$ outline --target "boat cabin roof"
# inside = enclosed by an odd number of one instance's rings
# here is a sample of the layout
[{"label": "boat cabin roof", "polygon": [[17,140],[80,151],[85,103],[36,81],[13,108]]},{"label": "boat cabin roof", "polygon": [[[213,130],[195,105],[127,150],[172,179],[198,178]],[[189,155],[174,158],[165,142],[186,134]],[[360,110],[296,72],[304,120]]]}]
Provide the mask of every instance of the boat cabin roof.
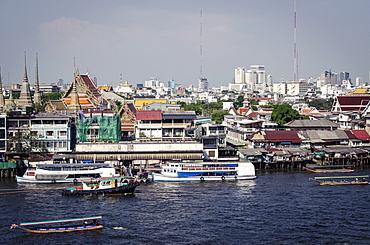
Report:
[{"label": "boat cabin roof", "polygon": [[83,163],[74,163],[72,164],[37,164],[36,167],[41,168],[53,168],[70,167],[112,167],[108,164],[104,163],[87,164]]},{"label": "boat cabin roof", "polygon": [[58,220],[45,221],[33,222],[20,223],[20,226],[36,225],[47,224],[58,223],[71,222],[80,221],[91,220],[102,219],[102,216],[92,216],[94,217],[77,218],[68,219]]}]

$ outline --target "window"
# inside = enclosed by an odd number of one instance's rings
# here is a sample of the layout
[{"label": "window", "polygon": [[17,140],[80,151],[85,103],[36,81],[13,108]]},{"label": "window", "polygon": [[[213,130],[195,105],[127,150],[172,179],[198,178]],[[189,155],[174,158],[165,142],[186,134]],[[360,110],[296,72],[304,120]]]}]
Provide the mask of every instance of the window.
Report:
[{"label": "window", "polygon": [[59,134],[59,136],[67,136],[67,132],[65,131],[60,131]]},{"label": "window", "polygon": [[5,118],[0,118],[0,127],[5,127]]},{"label": "window", "polygon": [[46,135],[49,136],[53,136],[54,135],[54,131],[46,131]]}]

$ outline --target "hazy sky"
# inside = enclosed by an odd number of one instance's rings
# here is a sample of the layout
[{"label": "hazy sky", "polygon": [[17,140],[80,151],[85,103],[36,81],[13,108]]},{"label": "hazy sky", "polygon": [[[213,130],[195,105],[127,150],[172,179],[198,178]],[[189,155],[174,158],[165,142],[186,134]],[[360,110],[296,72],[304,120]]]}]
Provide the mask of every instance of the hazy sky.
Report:
[{"label": "hazy sky", "polygon": [[[39,69],[40,83],[54,83],[60,77],[69,84],[73,77],[73,58],[79,71],[84,74],[88,71],[92,77],[97,77],[99,85],[107,84],[116,86],[120,83],[120,73],[123,79],[134,85],[154,77],[165,83],[172,79],[186,87],[192,84],[196,85],[200,74],[200,64],[202,59],[202,75],[207,78],[211,87],[226,85],[233,81],[235,68],[242,66],[247,68],[255,64],[265,65],[267,74],[271,74],[275,82],[285,79],[292,80],[294,75],[293,28],[294,0],[103,0],[0,0],[0,63],[4,84],[21,83],[23,78],[24,52],[27,51],[27,64],[29,80],[32,86],[35,80],[35,55],[39,54]],[[368,82],[370,66],[370,0],[297,0],[297,30],[298,74],[299,78],[317,77],[323,72],[330,69],[334,72],[348,71],[352,80],[359,76]],[[202,22],[202,39],[199,33]],[[203,52],[201,57],[200,52],[201,43]]]}]

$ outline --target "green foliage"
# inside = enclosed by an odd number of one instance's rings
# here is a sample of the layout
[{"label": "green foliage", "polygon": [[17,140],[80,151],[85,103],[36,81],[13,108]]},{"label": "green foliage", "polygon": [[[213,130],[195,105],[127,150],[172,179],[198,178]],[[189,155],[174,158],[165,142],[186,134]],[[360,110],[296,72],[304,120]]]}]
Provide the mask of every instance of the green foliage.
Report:
[{"label": "green foliage", "polygon": [[275,109],[280,105],[276,104],[273,104],[270,102],[266,105],[261,105],[260,108],[271,108]]},{"label": "green foliage", "polygon": [[334,100],[333,98],[329,98],[328,100],[320,99],[315,99],[311,101],[308,102],[308,104],[310,107],[314,107],[319,110],[325,110],[330,111],[332,107]]},{"label": "green foliage", "polygon": [[223,121],[225,115],[229,115],[229,113],[223,110],[215,110],[212,112],[211,119],[214,121],[219,124],[221,124]]},{"label": "green foliage", "polygon": [[42,99],[43,103],[46,103],[50,101],[51,100],[60,100],[62,98],[63,94],[64,93],[57,92],[53,92],[51,93],[43,93],[42,95]]},{"label": "green foliage", "polygon": [[180,104],[183,109],[186,105],[186,103],[182,101],[177,101],[177,104]]},{"label": "green foliage", "polygon": [[119,112],[122,107],[123,106],[121,101],[116,100],[114,101],[116,105],[116,111]]},{"label": "green foliage", "polygon": [[239,95],[234,103],[234,104],[235,109],[238,109],[243,106],[244,98],[244,96],[243,95]]},{"label": "green foliage", "polygon": [[[217,122],[220,123],[223,121],[223,115],[227,115],[228,113],[227,112],[222,110],[223,106],[222,103],[224,101],[222,101],[207,103],[201,100],[198,100],[196,104],[190,104],[188,105],[180,103],[183,105],[183,109],[186,111],[195,111],[196,115],[201,115],[208,116],[212,117],[213,120]],[[213,119],[215,116],[216,120]]]},{"label": "green foliage", "polygon": [[44,111],[44,106],[38,103],[34,103],[33,105],[34,111],[35,113],[44,112],[45,110]]},{"label": "green foliage", "polygon": [[299,119],[303,119],[306,117],[301,116],[298,111],[294,110],[289,104],[284,104],[280,105],[276,105],[278,106],[273,110],[271,117],[271,120],[278,123],[281,126],[293,120]]},{"label": "green foliage", "polygon": [[203,104],[202,107],[204,116],[211,116],[214,110],[222,110],[223,106],[222,105],[222,101],[221,103],[219,102],[215,103],[217,102],[210,102],[212,103]]}]

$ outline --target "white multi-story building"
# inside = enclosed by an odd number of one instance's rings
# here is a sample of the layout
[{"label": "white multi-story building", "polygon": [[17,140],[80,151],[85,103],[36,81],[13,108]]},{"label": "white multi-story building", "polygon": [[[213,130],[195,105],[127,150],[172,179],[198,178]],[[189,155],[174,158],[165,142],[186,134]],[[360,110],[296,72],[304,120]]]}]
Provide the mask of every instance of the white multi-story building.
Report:
[{"label": "white multi-story building", "polygon": [[310,88],[310,86],[307,82],[303,81],[299,81],[301,82],[290,82],[286,83],[287,89],[287,94],[292,95],[306,94]]},{"label": "white multi-story building", "polygon": [[74,125],[72,117],[69,117],[65,115],[53,113],[39,113],[30,119],[30,134],[33,140],[33,144],[38,144],[38,147],[45,148],[50,152],[70,152],[73,150],[75,141],[74,139],[75,135],[73,134],[74,130],[72,127]]},{"label": "white multi-story building", "polygon": [[244,67],[239,67],[235,69],[235,84],[245,84],[246,82],[246,71]]},{"label": "white multi-story building", "polygon": [[356,84],[356,87],[362,87],[364,85],[362,77],[356,77],[356,82],[355,80]]},{"label": "white multi-story building", "polygon": [[246,73],[246,78],[247,88],[251,90],[251,91],[260,90],[265,90],[266,86],[266,79],[265,66],[263,65],[251,65],[249,70]]},{"label": "white multi-story building", "polygon": [[285,82],[282,82],[278,83],[274,83],[273,86],[273,92],[277,94],[278,95],[286,95],[287,93],[287,83]]}]

